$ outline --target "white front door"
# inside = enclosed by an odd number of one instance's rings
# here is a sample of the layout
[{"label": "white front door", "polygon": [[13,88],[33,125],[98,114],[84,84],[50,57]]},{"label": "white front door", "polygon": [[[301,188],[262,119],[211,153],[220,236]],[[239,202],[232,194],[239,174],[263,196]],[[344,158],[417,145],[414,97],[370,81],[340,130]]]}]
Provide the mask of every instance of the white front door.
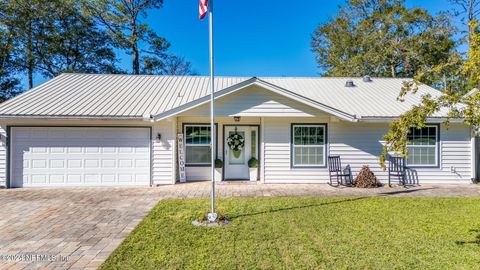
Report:
[{"label": "white front door", "polygon": [[[258,158],[258,151],[257,147],[258,143],[258,126],[225,126],[224,143],[224,147],[225,151],[224,156],[225,163],[224,174],[226,180],[249,180],[249,174],[248,161],[253,157]],[[231,149],[228,142],[233,135],[237,135],[244,140],[244,146],[236,150]]]}]

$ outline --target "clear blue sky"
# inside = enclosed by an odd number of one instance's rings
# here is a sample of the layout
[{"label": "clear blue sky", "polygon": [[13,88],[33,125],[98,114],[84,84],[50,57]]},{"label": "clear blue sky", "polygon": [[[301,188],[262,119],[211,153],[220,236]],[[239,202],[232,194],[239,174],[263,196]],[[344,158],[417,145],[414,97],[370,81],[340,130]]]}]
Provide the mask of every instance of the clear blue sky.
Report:
[{"label": "clear blue sky", "polygon": [[[253,76],[318,76],[319,71],[316,65],[314,56],[310,49],[310,38],[317,25],[335,16],[339,6],[344,4],[344,0],[298,0],[294,1],[282,0],[215,0],[215,54],[216,75]],[[195,71],[202,75],[208,75],[208,20],[198,21],[198,0],[164,0],[164,5],[162,9],[149,12],[146,22],[159,34],[171,42],[170,52],[184,57],[192,63]],[[435,14],[448,8],[447,0],[407,0],[407,6],[412,7],[417,6],[427,9]],[[130,71],[130,56],[122,55],[121,66]],[[36,85],[44,79],[36,78]]]},{"label": "clear blue sky", "polygon": [[[317,76],[319,71],[316,65],[314,56],[310,49],[310,38],[317,25],[335,16],[338,10],[338,6],[344,4],[344,0],[298,0],[294,1],[282,0],[215,0],[214,18],[215,26],[216,70],[218,75],[253,76]],[[207,19],[201,23],[198,19],[198,0],[165,0],[164,8],[150,13],[147,21],[157,32],[167,38],[172,44],[171,51],[184,56],[191,61],[196,71],[203,75],[208,73],[208,26]],[[429,10],[434,13],[447,9],[447,0],[410,0],[406,2],[409,7],[418,6]]]}]

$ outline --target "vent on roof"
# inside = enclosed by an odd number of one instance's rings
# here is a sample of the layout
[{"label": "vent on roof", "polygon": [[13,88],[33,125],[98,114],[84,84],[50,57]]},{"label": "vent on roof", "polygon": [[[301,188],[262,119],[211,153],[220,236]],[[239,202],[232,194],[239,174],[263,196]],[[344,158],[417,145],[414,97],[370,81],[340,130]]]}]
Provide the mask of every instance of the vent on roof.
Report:
[{"label": "vent on roof", "polygon": [[370,76],[368,75],[367,75],[363,77],[363,82],[372,82],[372,80]]},{"label": "vent on roof", "polygon": [[346,87],[355,87],[355,85],[353,81],[351,80],[347,80],[345,86]]}]

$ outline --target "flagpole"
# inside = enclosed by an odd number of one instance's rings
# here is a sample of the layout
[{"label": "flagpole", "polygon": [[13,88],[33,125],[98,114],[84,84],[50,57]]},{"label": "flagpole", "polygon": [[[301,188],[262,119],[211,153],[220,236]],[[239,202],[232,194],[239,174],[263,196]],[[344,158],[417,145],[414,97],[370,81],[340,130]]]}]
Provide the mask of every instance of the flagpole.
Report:
[{"label": "flagpole", "polygon": [[213,0],[210,0],[209,3],[209,43],[210,65],[210,85],[211,89],[210,102],[210,115],[211,147],[211,177],[212,181],[211,202],[211,213],[215,213],[215,160],[216,146],[215,148],[216,134],[214,120],[214,88],[215,90],[214,81],[214,57],[213,34]]}]

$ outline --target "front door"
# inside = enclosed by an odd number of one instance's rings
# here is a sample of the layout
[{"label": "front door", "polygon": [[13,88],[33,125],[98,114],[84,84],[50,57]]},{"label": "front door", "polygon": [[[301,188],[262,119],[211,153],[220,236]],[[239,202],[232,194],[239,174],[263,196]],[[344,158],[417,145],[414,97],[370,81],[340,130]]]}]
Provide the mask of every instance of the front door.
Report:
[{"label": "front door", "polygon": [[257,147],[258,143],[258,126],[225,126],[224,141],[224,150],[225,148],[224,157],[225,162],[224,175],[226,180],[249,180],[249,174],[248,161],[253,157],[258,158],[258,151]]}]

